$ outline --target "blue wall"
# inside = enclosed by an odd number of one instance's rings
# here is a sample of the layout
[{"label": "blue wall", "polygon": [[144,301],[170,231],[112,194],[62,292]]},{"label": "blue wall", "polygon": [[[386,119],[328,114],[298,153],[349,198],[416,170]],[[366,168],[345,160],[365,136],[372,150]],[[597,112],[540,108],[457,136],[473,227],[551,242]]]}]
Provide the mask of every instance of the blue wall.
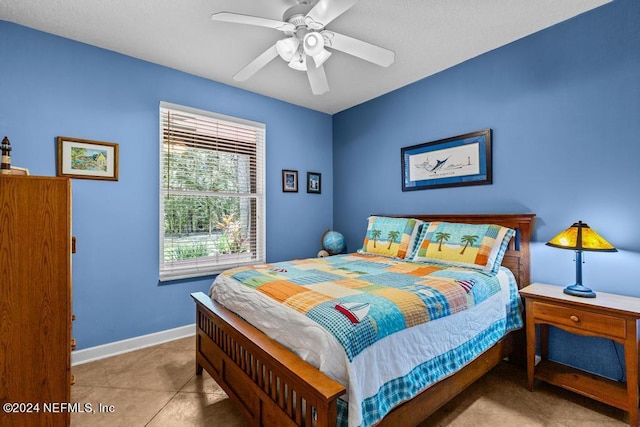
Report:
[{"label": "blue wall", "polygon": [[[585,221],[619,249],[619,253],[585,254],[584,283],[595,290],[640,296],[640,231],[638,224],[640,205],[640,4],[637,0],[617,0],[609,4],[356,107],[334,115],[334,228],[345,234],[349,251],[357,250],[364,238],[367,217],[374,213],[460,213],[489,212],[512,213],[530,212],[538,214],[532,251],[532,280],[561,285],[572,283],[575,278],[574,253],[547,247],[543,243],[579,219]],[[479,130],[493,128],[493,185],[401,192],[400,149],[404,147]],[[619,366],[612,343],[587,338],[569,339],[555,330],[551,347],[551,357],[615,377],[619,377]],[[586,350],[574,360],[569,350],[582,347]]]},{"label": "blue wall", "polygon": [[[532,280],[563,285],[574,281],[573,253],[546,247],[543,242],[581,218],[621,250],[617,253],[586,254],[584,281],[595,290],[640,296],[640,241],[638,233],[640,134],[640,1],[616,0],[610,4],[486,54],[332,117],[149,63],[0,21],[0,133],[12,139],[14,165],[29,167],[35,175],[55,175],[55,137],[61,135],[120,143],[120,181],[73,180],[73,226],[80,251],[73,257],[75,333],[80,349],[192,323],[193,309],[188,293],[207,289],[212,278],[159,285],[157,276],[158,228],[158,105],[161,100],[267,123],[267,255],[269,262],[316,255],[321,233],[330,227],[344,232],[350,252],[361,246],[368,216],[373,213],[533,212],[538,215],[532,251]],[[477,130],[493,128],[494,185],[402,192],[400,178],[400,148]],[[558,331],[552,333],[551,357],[615,377],[621,376],[614,348],[609,341],[569,336]],[[299,169],[302,184],[308,170],[322,172],[322,195],[281,193],[280,169]],[[576,358],[570,349],[584,348]]]},{"label": "blue wall", "polygon": [[[65,136],[118,143],[120,151],[119,182],[73,179],[73,232],[78,242],[78,252],[73,258],[73,310],[77,317],[73,333],[81,349],[193,323],[195,310],[189,292],[208,290],[212,278],[164,283],[158,283],[158,251],[159,102],[165,101],[265,123],[267,131],[267,260],[272,261],[314,256],[320,248],[320,235],[332,226],[332,120],[331,116],[94,47],[0,21],[0,137],[7,134],[12,144],[12,164],[30,168],[31,175],[56,175],[56,136]],[[299,193],[281,193],[281,169],[298,169],[301,182]],[[306,171],[322,172],[322,194],[306,194]]]}]

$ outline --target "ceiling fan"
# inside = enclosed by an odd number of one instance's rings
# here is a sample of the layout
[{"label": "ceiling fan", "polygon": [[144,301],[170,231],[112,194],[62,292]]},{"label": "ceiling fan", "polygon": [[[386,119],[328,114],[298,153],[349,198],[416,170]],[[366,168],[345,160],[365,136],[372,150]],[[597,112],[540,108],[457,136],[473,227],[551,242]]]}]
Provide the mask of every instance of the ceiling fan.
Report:
[{"label": "ceiling fan", "polygon": [[291,7],[284,12],[282,21],[228,12],[215,13],[210,18],[215,21],[237,23],[271,28],[282,32],[286,37],[278,41],[232,77],[237,81],[245,81],[278,56],[285,60],[292,69],[306,71],[313,94],[318,95],[328,92],[329,87],[323,64],[333,54],[325,48],[343,52],[384,67],[390,66],[395,61],[395,53],[390,50],[328,30],[324,28],[335,19],[356,4],[359,0],[298,0],[298,4]]}]

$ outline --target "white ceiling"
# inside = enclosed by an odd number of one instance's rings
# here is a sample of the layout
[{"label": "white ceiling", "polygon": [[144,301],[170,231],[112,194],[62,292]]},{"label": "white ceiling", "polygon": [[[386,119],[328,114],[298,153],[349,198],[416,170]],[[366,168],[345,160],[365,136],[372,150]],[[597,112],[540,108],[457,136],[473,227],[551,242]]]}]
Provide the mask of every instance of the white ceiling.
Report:
[{"label": "white ceiling", "polygon": [[235,82],[232,76],[283,36],[281,32],[267,28],[210,21],[211,13],[227,11],[281,20],[284,11],[297,0],[1,0],[0,5],[0,19],[93,45],[323,112],[333,114],[416,81],[604,4],[610,0],[362,0],[326,27],[331,30],[396,51],[396,62],[387,69],[337,51],[324,64],[331,91],[320,96],[312,95],[305,72],[291,70],[283,60],[276,58],[246,82]]}]

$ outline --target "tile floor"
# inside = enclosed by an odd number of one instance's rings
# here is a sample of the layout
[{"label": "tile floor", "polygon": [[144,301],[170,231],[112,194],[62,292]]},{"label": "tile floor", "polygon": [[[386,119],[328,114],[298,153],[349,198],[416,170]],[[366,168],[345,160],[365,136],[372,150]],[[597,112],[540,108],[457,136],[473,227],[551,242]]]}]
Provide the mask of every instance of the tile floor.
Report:
[{"label": "tile floor", "polygon": [[[184,426],[243,427],[249,425],[219,387],[205,372],[202,377],[195,376],[195,338],[186,338],[129,353],[72,367],[76,382],[72,389],[72,401],[84,404],[89,402],[96,413],[74,413],[71,418],[71,426],[123,426],[177,427]],[[506,363],[500,365],[422,423],[421,427],[467,426],[482,427],[519,426],[562,427],[608,427],[629,425],[625,412],[549,385],[539,384],[533,394],[525,389],[526,375],[524,371]],[[99,403],[105,407],[112,406],[113,412],[99,412]]]}]

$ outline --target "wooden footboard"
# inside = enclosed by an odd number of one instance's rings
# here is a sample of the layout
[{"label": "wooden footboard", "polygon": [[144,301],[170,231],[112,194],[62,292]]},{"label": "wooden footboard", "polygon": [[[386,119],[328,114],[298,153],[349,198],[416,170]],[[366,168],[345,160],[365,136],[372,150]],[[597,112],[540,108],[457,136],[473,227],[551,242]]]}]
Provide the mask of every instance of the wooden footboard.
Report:
[{"label": "wooden footboard", "polygon": [[346,392],[344,387],[304,361],[287,349],[270,339],[264,334],[200,292],[192,294],[196,304],[197,345],[196,350],[196,373],[200,375],[204,368],[238,406],[255,426],[335,426],[337,417],[337,398]]},{"label": "wooden footboard", "polygon": [[[196,372],[200,376],[204,368],[244,413],[245,417],[255,426],[335,426],[337,419],[337,398],[346,392],[344,387],[321,372],[226,309],[203,293],[191,294],[196,302],[197,329]],[[415,425],[426,418],[503,360],[512,351],[514,331],[497,343],[459,371],[431,386],[412,399],[396,407],[380,422],[379,426]]]}]

